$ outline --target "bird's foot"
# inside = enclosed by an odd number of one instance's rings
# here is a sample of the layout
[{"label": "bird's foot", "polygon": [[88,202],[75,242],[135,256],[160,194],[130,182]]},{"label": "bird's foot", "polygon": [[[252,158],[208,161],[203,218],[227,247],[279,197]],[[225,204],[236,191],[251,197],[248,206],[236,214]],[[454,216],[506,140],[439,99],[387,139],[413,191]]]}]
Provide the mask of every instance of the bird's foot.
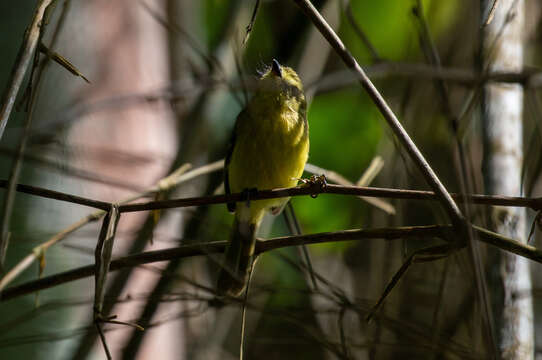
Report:
[{"label": "bird's foot", "polygon": [[312,175],[310,178],[306,179],[298,179],[302,182],[302,186],[305,186],[310,187],[315,189],[315,191],[311,196],[311,197],[316,198],[320,192],[321,193],[324,190],[327,185],[327,180],[324,174],[320,175]]}]

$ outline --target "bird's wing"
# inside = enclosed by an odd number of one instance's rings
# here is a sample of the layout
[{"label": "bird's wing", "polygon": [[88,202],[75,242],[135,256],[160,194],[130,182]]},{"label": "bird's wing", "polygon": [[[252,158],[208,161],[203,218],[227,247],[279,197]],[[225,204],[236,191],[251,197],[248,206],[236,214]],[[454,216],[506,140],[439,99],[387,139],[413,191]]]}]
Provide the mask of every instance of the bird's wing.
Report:
[{"label": "bird's wing", "polygon": [[[235,123],[233,132],[232,133],[228,147],[227,153],[225,158],[224,173],[224,180],[225,194],[227,195],[231,194],[231,190],[229,180],[229,166],[235,145],[238,125],[243,117],[248,116],[245,109],[240,112],[237,118]],[[234,212],[236,207],[236,202],[227,203],[227,207],[229,212]]]}]

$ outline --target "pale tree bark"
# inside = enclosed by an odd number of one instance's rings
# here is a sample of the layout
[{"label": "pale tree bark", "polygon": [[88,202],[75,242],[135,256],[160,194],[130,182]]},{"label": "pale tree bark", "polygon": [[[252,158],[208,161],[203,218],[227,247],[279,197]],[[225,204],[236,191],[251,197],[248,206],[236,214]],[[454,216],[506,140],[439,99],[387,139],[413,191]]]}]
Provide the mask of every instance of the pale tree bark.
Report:
[{"label": "pale tree bark", "polygon": [[[484,87],[482,113],[484,133],[484,157],[483,166],[486,191],[491,194],[512,195],[521,196],[521,173],[523,158],[522,122],[523,108],[523,90],[521,85],[514,84],[492,83]],[[492,251],[489,257],[491,299],[492,303],[499,357],[506,359],[532,359],[534,335],[533,326],[533,313],[531,291],[531,280],[528,260],[506,252]],[[489,71],[521,71],[523,63],[524,0],[499,0],[492,21],[482,29],[482,47],[483,69]],[[500,233],[526,242],[525,223],[525,212],[523,208],[493,208],[490,215],[490,221],[495,230]],[[490,7],[493,1],[483,0],[482,9]]]},{"label": "pale tree bark", "polygon": [[[73,45],[87,54],[88,61],[96,67],[89,75],[93,83],[81,90],[77,104],[85,105],[90,109],[71,124],[68,140],[71,148],[76,149],[72,157],[74,166],[104,177],[122,180],[125,188],[116,188],[105,184],[79,182],[88,197],[118,201],[134,193],[133,189],[144,189],[166,175],[177,149],[176,128],[173,114],[168,102],[133,101],[124,106],[121,99],[143,94],[159,94],[160,89],[169,84],[169,73],[167,65],[167,30],[150,15],[148,10],[138,1],[126,0],[96,0],[75,4],[77,13],[70,14],[70,20],[88,32],[84,42]],[[173,322],[168,322],[148,332],[144,351],[139,359],[148,358],[160,348],[160,359],[173,359],[182,355],[181,341],[177,333],[179,326]],[[134,294],[145,294],[161,279],[158,273],[142,269],[135,269],[124,280],[121,287],[115,280],[119,273],[108,277],[107,297],[118,291],[114,298],[123,299]],[[137,231],[143,226],[145,214],[121,218],[113,251],[117,256],[131,252]],[[92,331],[81,339],[71,356],[75,359],[94,358],[104,358],[104,349],[96,333]],[[106,338],[114,359],[119,359],[133,329],[125,325],[106,334]],[[135,319],[141,312],[141,307],[138,303],[118,301],[106,315],[115,314],[120,319]],[[168,215],[167,221],[161,220],[154,230],[162,238],[175,238],[177,229]],[[147,1],[154,11],[165,13],[165,1]],[[146,250],[163,248],[169,246],[166,242],[156,241],[145,245]],[[92,313],[86,308],[80,316],[83,323],[91,324]],[[80,246],[93,246],[90,238],[80,238]]]}]

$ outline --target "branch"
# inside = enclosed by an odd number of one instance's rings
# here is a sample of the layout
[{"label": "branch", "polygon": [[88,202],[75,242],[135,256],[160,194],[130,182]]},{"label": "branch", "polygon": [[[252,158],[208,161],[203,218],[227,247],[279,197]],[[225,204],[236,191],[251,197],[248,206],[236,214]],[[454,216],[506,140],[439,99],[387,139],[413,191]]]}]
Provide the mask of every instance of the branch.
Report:
[{"label": "branch", "polygon": [[[106,211],[111,208],[111,204],[107,202],[90,199],[74,195],[56,191],[34,186],[21,184],[16,184],[16,191],[45,198],[53,199],[81,205],[87,206]],[[8,184],[7,180],[0,180],[0,188],[6,188]]]},{"label": "branch", "polygon": [[[334,232],[328,232],[297,236],[287,236],[264,240],[258,239],[255,252],[259,254],[275,249],[303,244],[312,244],[369,239],[384,239],[389,240],[409,238],[439,238],[446,240],[450,238],[449,234],[455,230],[451,225],[429,225],[406,227],[346,230]],[[109,272],[129,267],[133,267],[145,264],[175,259],[223,252],[228,241],[219,241],[195,245],[187,245],[175,248],[145,252],[124,257],[111,261]],[[0,294],[0,302],[8,300],[62,284],[94,275],[95,271],[95,264],[86,266],[53,275],[8,288]],[[542,264],[542,251],[520,242],[478,227],[473,225],[474,233],[480,241],[493,245],[499,248],[530,259]]]},{"label": "branch", "polygon": [[[256,191],[250,193],[250,200],[256,200],[309,195],[315,197],[320,194],[354,195],[359,196],[400,199],[425,200],[439,201],[439,197],[430,191],[407,190],[384,188],[362,187],[328,184],[324,185],[316,182],[295,187]],[[172,208],[176,208],[247,201],[247,193],[235,193],[228,195],[217,195],[174,199],[122,205],[118,207],[121,213]],[[470,203],[478,204],[523,207],[528,207],[536,211],[542,210],[542,198],[534,198],[503,196],[475,195],[463,195],[452,193],[451,197],[460,202],[466,201]]]},{"label": "branch", "polygon": [[[176,172],[163,179],[156,185],[139,194],[124,200],[120,203],[126,203],[118,208],[123,212],[129,212],[217,204],[221,204],[234,201],[243,201],[246,194],[240,193],[225,195],[217,195],[175,199],[132,204],[127,203],[153,194],[160,190],[172,187],[206,173],[219,170],[224,166],[221,160],[193,170],[182,176]],[[351,186],[330,184],[323,186],[319,184],[312,184],[308,186],[263,190],[251,194],[250,199],[255,200],[295,196],[324,194],[351,195],[379,198],[421,200],[430,200],[435,201],[439,198],[431,191]],[[542,211],[542,197],[522,197],[472,194],[467,196],[450,192],[451,197],[456,201],[484,205],[522,207],[528,207],[535,211]],[[41,197],[87,206],[106,211],[111,207],[112,203],[86,198],[71,194],[56,191],[29,185],[17,184],[16,191]],[[307,163],[308,170],[314,173],[315,169],[321,169]],[[7,180],[0,180],[0,188],[6,188]],[[180,168],[181,174],[187,168]]]},{"label": "branch", "polygon": [[[170,260],[176,258],[189,257],[214,253],[223,252],[227,242],[222,241],[200,245],[190,245],[169,249],[145,252],[125,257],[111,261],[109,271],[115,271],[123,268],[132,267],[149,263]],[[42,278],[36,281],[32,281],[5,289],[0,295],[0,301],[5,301],[13,298],[56,286],[68,282],[95,275],[95,265],[92,264],[71,270]]]},{"label": "branch", "polygon": [[[438,197],[433,192],[427,191],[348,186],[328,184],[324,186],[318,183],[310,183],[304,186],[283,189],[263,190],[250,195],[252,200],[308,195],[315,196],[321,193],[397,199],[426,200],[437,201]],[[146,203],[119,205],[119,212],[130,212],[227,203],[233,201],[246,201],[246,194],[242,193],[228,195],[219,195],[146,202]],[[70,226],[44,243],[34,248],[33,252],[27,256],[6,274],[0,281],[0,292],[21,273],[26,269],[50,247],[86,224],[101,218],[106,212],[99,210],[85,217]],[[476,195],[463,196],[452,193],[451,195],[456,201],[487,205],[502,206],[528,207],[536,211],[542,211],[542,198],[533,198],[502,196]],[[145,192],[124,200],[122,203],[133,201],[141,197],[150,195],[158,191],[173,187],[203,174],[219,170],[223,167],[223,161],[221,160],[182,174],[186,169],[185,165]],[[18,185],[17,190],[30,194],[90,206],[112,206],[106,202],[101,202],[72,195],[25,185]],[[0,180],[0,186],[6,182]]]}]

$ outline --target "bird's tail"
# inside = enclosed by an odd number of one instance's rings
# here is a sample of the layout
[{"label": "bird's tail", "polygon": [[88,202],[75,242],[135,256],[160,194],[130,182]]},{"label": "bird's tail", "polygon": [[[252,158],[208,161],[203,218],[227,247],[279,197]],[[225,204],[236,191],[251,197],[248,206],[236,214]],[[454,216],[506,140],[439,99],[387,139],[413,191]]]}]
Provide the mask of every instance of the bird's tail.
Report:
[{"label": "bird's tail", "polygon": [[236,297],[243,293],[246,287],[248,280],[250,271],[252,264],[256,241],[255,236],[256,224],[250,223],[245,221],[241,221],[236,217],[233,225],[233,229],[230,243],[226,250],[223,265],[219,272],[217,286],[217,293],[220,295],[227,295]]}]

